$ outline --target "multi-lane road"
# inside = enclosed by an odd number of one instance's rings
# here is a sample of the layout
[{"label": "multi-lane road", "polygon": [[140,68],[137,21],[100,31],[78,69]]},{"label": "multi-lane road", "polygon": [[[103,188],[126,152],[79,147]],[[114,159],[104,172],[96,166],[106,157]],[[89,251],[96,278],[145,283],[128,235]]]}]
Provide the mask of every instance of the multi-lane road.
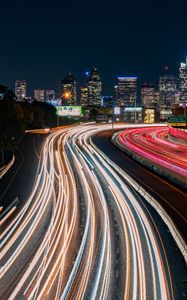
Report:
[{"label": "multi-lane road", "polygon": [[[168,181],[162,176],[160,176],[152,172],[114,146],[111,140],[111,130],[106,131],[98,134],[93,139],[94,143],[112,160],[133,178],[137,182],[149,192],[164,208],[170,216],[179,230],[183,236],[183,237],[187,242],[187,210],[186,208],[187,190],[184,189]],[[140,130],[141,133],[142,129],[131,129],[130,131]],[[162,131],[166,132],[168,130],[163,127]],[[185,160],[185,158],[181,156],[181,160]],[[156,129],[151,129],[152,132]]]},{"label": "multi-lane road", "polygon": [[138,156],[143,158],[148,161],[164,170],[168,175],[173,173],[173,177],[179,178],[187,187],[187,147],[184,145],[171,142],[168,138],[169,131],[169,127],[150,127],[146,128],[138,128],[125,130],[118,134],[116,138],[116,142],[123,147],[130,150],[130,151]]},{"label": "multi-lane road", "polygon": [[[93,124],[61,129],[48,135],[43,145],[34,184],[30,193],[18,209],[17,204],[19,196],[10,205],[1,219],[2,224],[1,243],[2,250],[0,256],[2,264],[0,286],[1,290],[0,299],[122,299],[186,299],[186,283],[187,277],[184,260],[166,226],[160,217],[141,195],[136,192],[126,181],[121,171],[106,158],[91,140],[91,136],[107,130],[109,126],[98,126]],[[94,141],[101,143],[101,137],[96,137]],[[176,275],[180,272],[180,277]]]}]

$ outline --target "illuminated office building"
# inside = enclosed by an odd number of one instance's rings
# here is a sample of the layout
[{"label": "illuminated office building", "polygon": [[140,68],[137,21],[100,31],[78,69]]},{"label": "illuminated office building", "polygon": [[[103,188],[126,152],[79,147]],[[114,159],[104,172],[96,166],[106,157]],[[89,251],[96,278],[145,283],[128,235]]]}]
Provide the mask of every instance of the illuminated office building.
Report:
[{"label": "illuminated office building", "polygon": [[132,107],[136,105],[137,95],[137,77],[130,77],[120,76],[122,77],[117,77],[117,84],[115,87],[115,104],[121,106],[125,106]]},{"label": "illuminated office building", "polygon": [[157,100],[158,100],[154,85],[145,83],[141,87],[141,104],[145,107],[155,107],[157,104]]},{"label": "illuminated office building", "polygon": [[170,107],[174,104],[175,104],[178,92],[177,88],[178,82],[177,77],[172,75],[163,75],[165,76],[161,76],[159,82],[159,93],[160,97],[159,101],[159,105],[161,109],[165,108]]},{"label": "illuminated office building", "polygon": [[16,80],[15,83],[15,94],[18,101],[23,101],[26,97],[26,80]]},{"label": "illuminated office building", "polygon": [[45,90],[43,89],[35,89],[34,92],[34,98],[35,100],[40,102],[44,102],[45,98]]},{"label": "illuminated office building", "polygon": [[61,80],[61,97],[60,97],[62,101],[62,105],[77,105],[77,96],[76,83],[76,79],[74,75],[70,72]]},{"label": "illuminated office building", "polygon": [[8,88],[0,84],[0,100],[2,100],[6,94]]},{"label": "illuminated office building", "polygon": [[102,107],[111,108],[112,108],[114,104],[113,101],[113,96],[102,96],[101,105]]},{"label": "illuminated office building", "polygon": [[182,63],[180,64],[179,73],[179,83],[180,95],[181,93],[180,97],[180,101],[183,102],[187,102],[187,56],[186,59],[186,63]]},{"label": "illuminated office building", "polygon": [[143,109],[143,122],[146,124],[151,124],[157,122],[159,122],[160,118],[159,111],[155,108],[147,108],[147,107]]},{"label": "illuminated office building", "polygon": [[81,105],[83,106],[87,106],[88,104],[88,88],[86,87],[81,87],[80,90],[81,90],[80,101]]},{"label": "illuminated office building", "polygon": [[49,102],[53,100],[55,100],[55,92],[52,88],[51,90],[46,90],[45,93],[45,99],[48,103]]},{"label": "illuminated office building", "polygon": [[89,105],[91,105],[100,106],[101,104],[102,88],[102,84],[100,76],[98,72],[97,68],[93,67],[90,73],[89,72],[87,78],[88,96],[88,101]]}]

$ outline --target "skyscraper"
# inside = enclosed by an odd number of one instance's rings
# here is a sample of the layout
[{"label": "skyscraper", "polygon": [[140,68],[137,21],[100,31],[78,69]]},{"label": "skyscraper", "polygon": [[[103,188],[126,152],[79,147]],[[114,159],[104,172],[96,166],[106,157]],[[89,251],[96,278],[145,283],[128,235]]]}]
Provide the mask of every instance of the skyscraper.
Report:
[{"label": "skyscraper", "polygon": [[17,98],[18,101],[23,101],[26,97],[26,80],[16,80],[15,83],[15,94]]},{"label": "skyscraper", "polygon": [[186,63],[182,63],[180,64],[179,73],[179,83],[180,95],[181,93],[180,97],[180,101],[183,102],[187,102],[187,56],[186,59]]},{"label": "skyscraper", "polygon": [[51,90],[45,90],[45,99],[47,102],[50,101],[55,100],[55,92],[52,88]]},{"label": "skyscraper", "polygon": [[81,87],[80,91],[81,89],[80,102],[82,106],[87,106],[88,104],[88,87]]},{"label": "skyscraper", "polygon": [[114,103],[113,102],[113,96],[102,96],[101,105],[103,107],[112,108]]},{"label": "skyscraper", "polygon": [[34,90],[34,99],[40,102],[43,102],[45,99],[45,90],[43,89],[38,89]]},{"label": "skyscraper", "polygon": [[172,105],[175,104],[177,95],[177,87],[178,83],[177,81],[177,77],[172,75],[163,75],[165,76],[161,76],[159,82],[159,91],[160,97],[159,104],[161,109],[166,108],[171,108]]},{"label": "skyscraper", "polygon": [[4,97],[6,93],[8,88],[0,84],[0,99],[1,101]]},{"label": "skyscraper", "polygon": [[62,105],[77,105],[77,98],[76,83],[76,79],[74,75],[70,72],[61,80],[61,96],[60,96],[62,100]]},{"label": "skyscraper", "polygon": [[117,77],[117,84],[115,87],[115,101],[117,105],[122,106],[127,106],[132,107],[136,105],[137,97],[137,77],[130,77],[120,76],[122,77]]},{"label": "skyscraper", "polygon": [[88,89],[88,101],[89,105],[91,105],[100,106],[101,104],[102,88],[102,84],[100,76],[98,72],[97,68],[93,67],[88,77],[87,85]]},{"label": "skyscraper", "polygon": [[157,96],[155,90],[155,86],[153,84],[149,84],[145,83],[141,86],[141,104],[145,107],[155,107],[157,103]]}]

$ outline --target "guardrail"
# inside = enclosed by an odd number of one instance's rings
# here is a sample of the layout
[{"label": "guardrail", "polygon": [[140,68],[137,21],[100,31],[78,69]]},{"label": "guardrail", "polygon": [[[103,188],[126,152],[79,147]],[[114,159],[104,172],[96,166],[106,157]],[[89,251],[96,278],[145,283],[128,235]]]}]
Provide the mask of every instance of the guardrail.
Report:
[{"label": "guardrail", "polygon": [[[176,243],[184,258],[186,265],[187,263],[187,246],[176,226],[169,215],[166,212],[162,206],[158,203],[154,197],[153,197],[140,185],[130,176],[112,161],[94,144],[90,137],[90,144],[94,147],[96,151],[98,151],[101,156],[120,174],[135,190],[143,196],[152,207],[154,207],[162,219],[169,229]],[[115,134],[112,139],[115,138]]]}]

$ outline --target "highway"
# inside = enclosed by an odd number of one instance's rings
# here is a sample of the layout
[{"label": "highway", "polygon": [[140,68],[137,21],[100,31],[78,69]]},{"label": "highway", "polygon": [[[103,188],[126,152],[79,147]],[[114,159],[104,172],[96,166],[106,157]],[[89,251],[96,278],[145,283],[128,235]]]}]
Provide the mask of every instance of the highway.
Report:
[{"label": "highway", "polygon": [[127,155],[111,143],[111,130],[106,131],[98,134],[93,139],[94,143],[112,160],[133,178],[137,182],[143,187],[161,204],[171,217],[174,222],[176,226],[180,231],[186,242],[187,240],[187,211],[186,207],[187,191],[181,187],[169,182],[161,176],[158,175],[152,172]]},{"label": "highway", "polygon": [[[2,216],[3,230],[1,237],[1,250],[0,258],[2,262],[0,299],[117,299],[181,299],[186,296],[185,292],[187,275],[183,259],[165,225],[159,216],[134,189],[127,184],[125,179],[104,157],[98,149],[92,142],[91,137],[109,129],[108,125],[101,126],[88,124],[61,129],[47,136],[42,149],[39,166],[36,173],[36,178],[29,196],[25,200],[21,207],[14,212],[17,200],[7,208],[7,212]],[[181,277],[176,276],[180,270]]]},{"label": "highway", "polygon": [[3,176],[0,180],[0,202],[2,206],[3,206],[5,210],[19,194],[19,207],[25,199],[30,193],[35,180],[38,164],[40,154],[42,150],[43,141],[45,137],[41,135],[34,135],[28,134],[22,141],[18,149],[16,150],[14,155],[15,159],[13,164],[6,174],[6,176]]},{"label": "highway", "polygon": [[172,176],[176,178],[181,178],[181,181],[184,182],[184,186],[187,186],[187,147],[182,145],[171,142],[168,138],[169,127],[155,127],[153,128],[142,128],[130,129],[123,131],[117,135],[115,139],[116,143],[127,149],[131,151],[140,157],[142,157],[146,160],[159,167],[169,174],[176,174]]}]

